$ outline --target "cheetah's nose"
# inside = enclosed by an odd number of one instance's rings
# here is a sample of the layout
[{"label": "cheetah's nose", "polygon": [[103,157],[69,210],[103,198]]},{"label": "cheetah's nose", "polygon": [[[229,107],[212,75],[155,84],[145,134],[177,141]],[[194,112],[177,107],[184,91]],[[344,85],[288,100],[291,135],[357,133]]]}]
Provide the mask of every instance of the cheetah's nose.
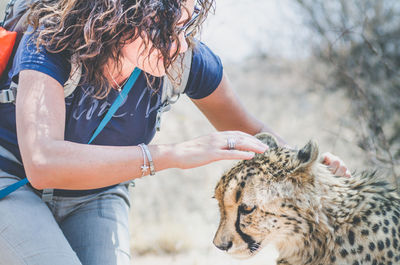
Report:
[{"label": "cheetah's nose", "polygon": [[230,242],[225,242],[221,244],[218,245],[214,243],[215,246],[221,250],[226,251],[227,251],[231,248],[233,244],[232,241],[228,241]]}]

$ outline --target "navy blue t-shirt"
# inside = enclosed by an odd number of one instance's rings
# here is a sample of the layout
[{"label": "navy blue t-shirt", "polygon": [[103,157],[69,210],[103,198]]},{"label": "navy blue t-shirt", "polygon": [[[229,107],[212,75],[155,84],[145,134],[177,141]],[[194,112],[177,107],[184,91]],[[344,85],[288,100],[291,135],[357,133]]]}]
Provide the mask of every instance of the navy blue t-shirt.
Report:
[{"label": "navy blue t-shirt", "polygon": [[[142,72],[128,95],[127,99],[116,112],[112,118],[92,143],[96,145],[131,146],[150,142],[154,136],[157,111],[161,105],[161,90],[156,95],[147,86],[146,78]],[[105,99],[97,99],[92,97],[92,93],[96,88],[89,84],[84,84],[77,87],[71,95],[65,98],[66,111],[65,140],[78,143],[87,143],[119,93],[113,89]],[[35,44],[31,39],[31,35],[25,34],[20,43],[6,82],[0,85],[0,89],[8,88],[12,80],[17,81],[19,72],[27,69],[39,71],[52,77],[62,85],[67,81],[71,69],[68,52],[51,53],[42,48],[38,54]],[[212,93],[218,86],[222,78],[223,69],[220,59],[203,42],[199,42],[194,49],[191,69],[187,85],[184,93],[194,99],[204,98]],[[22,162],[18,146],[16,134],[15,105],[11,103],[0,103],[0,145],[12,153],[18,160]],[[7,172],[18,176],[22,175],[23,166],[6,159],[0,157],[0,168]],[[90,193],[80,191],[73,193],[77,195]]]}]

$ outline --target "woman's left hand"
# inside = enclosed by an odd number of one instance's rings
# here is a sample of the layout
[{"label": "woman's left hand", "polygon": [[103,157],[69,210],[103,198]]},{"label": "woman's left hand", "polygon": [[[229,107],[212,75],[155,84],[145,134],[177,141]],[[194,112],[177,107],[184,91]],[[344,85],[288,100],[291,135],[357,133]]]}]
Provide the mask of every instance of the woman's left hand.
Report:
[{"label": "woman's left hand", "polygon": [[327,165],[331,172],[336,175],[338,176],[347,177],[351,177],[351,174],[344,162],[338,157],[328,152],[322,154],[321,159],[323,164]]}]

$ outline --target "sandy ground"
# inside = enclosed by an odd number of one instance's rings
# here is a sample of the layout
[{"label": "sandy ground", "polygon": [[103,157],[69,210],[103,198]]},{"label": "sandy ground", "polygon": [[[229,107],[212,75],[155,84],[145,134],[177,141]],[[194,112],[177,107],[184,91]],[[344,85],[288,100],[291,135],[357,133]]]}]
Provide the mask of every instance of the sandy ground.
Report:
[{"label": "sandy ground", "polygon": [[[216,201],[212,199],[214,188],[220,176],[235,162],[225,161],[190,170],[165,170],[152,177],[146,177],[136,181],[136,187],[132,189],[132,264],[142,265],[153,264],[180,264],[190,265],[221,264],[228,265],[233,264],[264,265],[275,264],[276,252],[268,250],[254,259],[243,261],[234,260],[212,246],[212,240],[218,225],[219,215]],[[321,152],[330,151],[340,156],[351,169],[362,168],[364,159],[358,147],[354,143],[354,134],[344,126],[349,122],[348,116],[349,104],[340,93],[326,94],[310,73],[319,73],[320,78],[330,73],[322,67],[310,62],[290,62],[279,60],[271,60],[249,59],[242,67],[237,65],[226,65],[225,70],[244,105],[256,116],[267,124],[288,141],[291,145],[301,147],[311,138],[318,141]],[[157,134],[154,143],[173,143],[208,133],[214,130],[208,122],[184,95],[163,118],[161,132]]]}]

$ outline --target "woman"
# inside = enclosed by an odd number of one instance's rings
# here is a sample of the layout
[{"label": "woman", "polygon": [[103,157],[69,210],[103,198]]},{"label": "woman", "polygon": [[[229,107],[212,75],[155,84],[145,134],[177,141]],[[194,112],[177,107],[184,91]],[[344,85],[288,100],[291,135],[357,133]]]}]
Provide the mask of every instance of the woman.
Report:
[{"label": "woman", "polygon": [[[188,25],[200,26],[213,4],[212,0],[132,0],[55,0],[44,0],[32,6],[29,19],[31,27],[21,41],[7,80],[0,86],[3,90],[13,81],[18,81],[17,104],[1,104],[0,141],[2,165],[0,189],[15,182],[19,178],[6,170],[13,165],[24,170],[31,184],[20,189],[0,201],[0,264],[129,264],[129,242],[128,219],[129,198],[126,183],[135,178],[169,168],[193,168],[223,159],[251,159],[255,153],[262,153],[268,148],[252,135],[269,129],[245,110],[232,90],[223,71],[221,62],[206,45],[191,39]],[[176,144],[147,146],[154,135],[157,110],[161,106],[160,98],[161,76],[171,75],[169,69],[180,53],[184,53],[189,46],[193,47],[192,65],[185,92],[219,132]],[[91,145],[87,144],[97,126],[133,71],[137,67],[142,71],[125,101]],[[83,70],[80,84],[71,95],[64,99],[63,85],[70,75],[72,54],[79,61]],[[343,176],[347,170],[338,158],[328,155],[325,162]],[[44,189],[56,189],[50,198],[45,196]]]}]

